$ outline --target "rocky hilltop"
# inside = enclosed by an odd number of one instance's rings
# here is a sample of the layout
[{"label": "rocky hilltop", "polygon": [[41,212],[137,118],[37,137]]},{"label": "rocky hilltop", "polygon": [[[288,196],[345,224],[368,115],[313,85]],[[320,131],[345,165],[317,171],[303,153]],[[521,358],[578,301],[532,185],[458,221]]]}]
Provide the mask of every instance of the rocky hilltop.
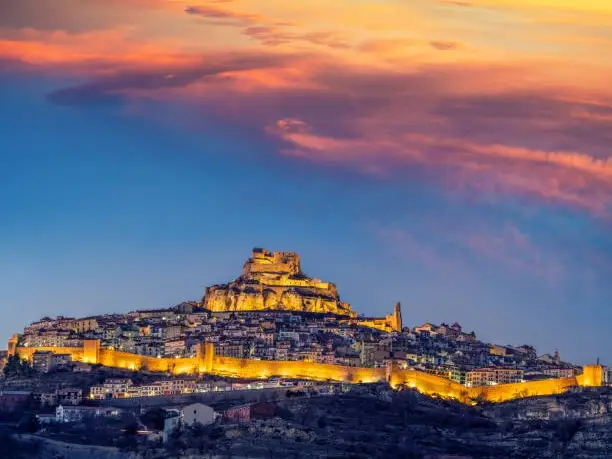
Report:
[{"label": "rocky hilltop", "polygon": [[318,313],[328,313],[356,318],[356,313],[350,309],[350,305],[340,300],[336,286],[332,283],[309,277],[302,272],[298,254],[291,252],[273,252],[260,248],[254,248],[251,256],[244,265],[241,276],[227,284],[214,285],[207,288],[202,302],[204,307],[213,312],[277,310]]}]

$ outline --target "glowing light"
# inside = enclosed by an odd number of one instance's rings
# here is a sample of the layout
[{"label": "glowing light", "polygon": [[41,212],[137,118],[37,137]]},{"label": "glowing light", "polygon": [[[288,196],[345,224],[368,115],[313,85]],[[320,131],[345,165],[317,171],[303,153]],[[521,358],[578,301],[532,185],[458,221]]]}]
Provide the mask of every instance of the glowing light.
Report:
[{"label": "glowing light", "polygon": [[[273,376],[280,376],[290,379],[329,381],[348,383],[388,381],[391,387],[407,386],[428,395],[454,398],[466,403],[471,403],[480,398],[493,402],[500,402],[520,397],[563,393],[573,386],[600,386],[603,382],[603,368],[597,365],[585,366],[583,374],[575,377],[476,387],[468,387],[442,377],[418,371],[413,368],[404,370],[394,366],[387,368],[346,367],[335,365],[293,361],[266,361],[214,356],[214,349],[212,345],[197,357],[179,359],[144,356],[108,349],[99,349],[99,342],[86,342],[83,348],[17,348],[16,352],[24,359],[29,360],[34,352],[39,350],[72,355],[72,360],[90,363],[98,363],[108,367],[128,368],[132,370],[145,367],[148,371],[169,372],[176,374],[192,374],[202,370],[221,376],[248,379],[268,379]],[[213,391],[220,391],[225,389],[215,386]],[[274,379],[275,383],[280,384],[280,380]]]}]

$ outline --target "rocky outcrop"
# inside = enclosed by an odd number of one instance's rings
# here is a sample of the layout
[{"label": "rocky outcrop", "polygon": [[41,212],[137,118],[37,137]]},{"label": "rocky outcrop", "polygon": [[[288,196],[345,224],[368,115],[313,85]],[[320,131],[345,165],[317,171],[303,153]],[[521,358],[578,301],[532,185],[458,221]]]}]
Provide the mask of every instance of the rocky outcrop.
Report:
[{"label": "rocky outcrop", "polygon": [[[251,445],[260,442],[268,446],[265,450],[275,452],[274,457],[293,457],[296,450],[300,451],[300,457],[409,458],[457,459],[612,459],[612,416],[602,408],[608,404],[608,395],[604,389],[582,391],[558,397],[533,398],[504,404],[513,411],[510,415],[486,406],[471,407],[444,400],[430,398],[408,390],[393,392],[381,385],[353,386],[349,392],[327,397],[292,398],[280,403],[284,409],[283,420],[260,421],[234,440],[234,444]],[[525,414],[551,402],[568,407],[567,417],[563,419],[525,419]]]},{"label": "rocky outcrop", "polygon": [[510,419],[521,421],[530,421],[534,420],[545,421],[553,421],[570,419],[588,421],[608,417],[612,419],[612,389],[605,387],[599,388],[577,388],[566,393],[553,396],[520,399],[505,403],[487,406],[483,408],[483,414],[488,417]]},{"label": "rocky outcrop", "polygon": [[271,252],[265,249],[255,248],[243,268],[242,275],[228,284],[214,285],[207,288],[203,300],[203,306],[213,312],[252,311],[274,310],[319,313],[328,313],[344,316],[355,317],[356,313],[351,310],[350,305],[341,301],[335,284],[306,276],[301,270],[299,255],[291,252]]}]

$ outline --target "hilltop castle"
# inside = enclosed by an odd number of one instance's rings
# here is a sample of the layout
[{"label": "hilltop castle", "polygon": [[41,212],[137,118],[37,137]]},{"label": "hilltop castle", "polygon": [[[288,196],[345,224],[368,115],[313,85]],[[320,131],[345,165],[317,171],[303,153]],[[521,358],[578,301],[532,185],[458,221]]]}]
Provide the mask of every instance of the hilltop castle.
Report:
[{"label": "hilltop castle", "polygon": [[256,311],[273,310],[332,314],[343,317],[348,321],[362,325],[387,331],[402,331],[400,304],[396,305],[394,313],[383,318],[365,319],[359,318],[347,303],[341,301],[335,284],[308,277],[302,272],[299,255],[292,252],[274,252],[261,248],[254,248],[251,256],[245,263],[240,277],[227,284],[214,285],[207,288],[202,301],[203,307],[213,312]]},{"label": "hilltop castle", "polygon": [[335,284],[308,277],[301,271],[300,258],[295,252],[271,252],[265,249],[254,248],[251,256],[244,265],[241,276],[228,284],[214,285],[207,288],[202,302],[204,307],[213,312],[273,310],[281,310],[301,312],[328,313],[350,317],[356,316],[348,304],[341,301]]}]

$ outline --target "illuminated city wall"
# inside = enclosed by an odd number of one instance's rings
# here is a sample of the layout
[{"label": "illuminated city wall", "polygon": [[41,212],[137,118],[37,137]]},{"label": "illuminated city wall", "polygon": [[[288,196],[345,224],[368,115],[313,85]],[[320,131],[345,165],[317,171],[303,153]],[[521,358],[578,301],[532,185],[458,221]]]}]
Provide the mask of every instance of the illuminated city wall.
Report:
[{"label": "illuminated city wall", "polygon": [[71,355],[73,361],[83,361],[83,348],[79,347],[16,347],[15,351],[21,358],[25,360],[30,361],[34,352],[39,351],[50,351],[56,354],[67,354]]},{"label": "illuminated city wall", "polygon": [[405,370],[395,368],[391,371],[389,383],[393,387],[404,386],[413,388],[424,394],[434,396],[438,396],[446,398],[453,398],[465,402],[470,402],[470,397],[469,388],[460,384],[445,378],[414,370]]},{"label": "illuminated city wall", "polygon": [[[390,384],[394,387],[402,385],[414,388],[425,394],[457,399],[463,402],[480,401],[501,402],[518,398],[551,395],[566,392],[569,388],[577,386],[593,386],[602,384],[585,384],[581,376],[569,378],[550,379],[489,386],[467,387],[445,378],[412,370],[393,369]],[[592,375],[601,374],[601,366],[584,367],[586,371],[590,371]]]},{"label": "illuminated city wall", "polygon": [[101,349],[98,363],[110,367],[114,367],[132,370],[141,370],[155,372],[169,372],[175,374],[192,374],[200,372],[200,360],[196,358],[182,358],[178,359],[172,358],[158,358],[108,349]]},{"label": "illuminated city wall", "polygon": [[570,388],[580,385],[575,377],[571,378],[565,378],[530,381],[522,383],[514,383],[491,386],[475,387],[469,388],[469,395],[473,400],[480,399],[492,402],[501,402],[518,398],[559,394],[565,392]]},{"label": "illuminated city wall", "polygon": [[355,383],[389,382],[392,387],[404,386],[413,388],[427,395],[456,399],[465,403],[480,401],[501,402],[517,398],[550,395],[562,393],[575,386],[601,386],[603,381],[602,367],[598,365],[584,366],[584,374],[571,378],[562,378],[501,385],[476,387],[467,387],[445,378],[414,370],[405,370],[392,366],[385,368],[375,368],[353,367],[297,361],[265,361],[218,356],[214,355],[214,347],[210,342],[199,347],[196,358],[159,358],[100,348],[100,341],[85,341],[83,348],[69,347],[14,347],[14,351],[23,359],[30,360],[35,351],[49,351],[59,354],[70,354],[73,360],[131,370],[141,370],[179,374],[208,373],[228,377],[250,379],[266,379],[274,376],[288,378]]},{"label": "illuminated city wall", "polygon": [[213,357],[213,373],[222,376],[252,379],[262,379],[276,376],[280,377],[324,381],[328,380],[332,381],[352,383],[371,383],[385,380],[385,369],[354,367],[348,367],[336,365],[313,363],[301,361],[263,361],[217,356]]},{"label": "illuminated city wall", "polygon": [[603,373],[603,367],[600,365],[587,365],[583,367],[583,374],[576,377],[577,381],[580,386],[591,387],[597,387],[602,386],[604,382]]}]

